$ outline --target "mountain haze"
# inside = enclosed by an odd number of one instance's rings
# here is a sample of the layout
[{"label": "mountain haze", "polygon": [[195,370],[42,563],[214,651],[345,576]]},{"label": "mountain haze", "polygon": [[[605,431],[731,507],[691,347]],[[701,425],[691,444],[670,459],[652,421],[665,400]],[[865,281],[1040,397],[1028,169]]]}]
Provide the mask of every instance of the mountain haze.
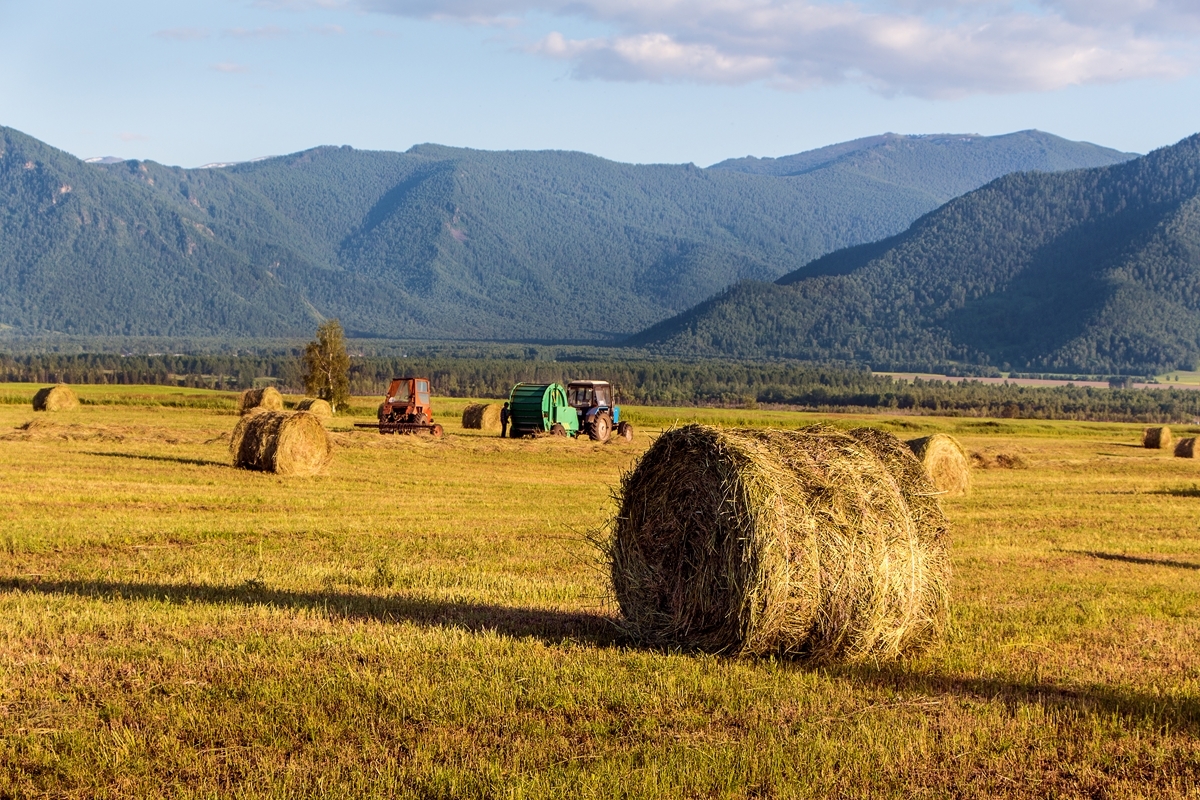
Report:
[{"label": "mountain haze", "polygon": [[963,363],[1075,372],[1118,371],[1151,373],[1174,368],[1193,368],[1200,359],[1200,138],[1199,134],[1139,159],[1118,165],[1072,172],[1011,174],[951,202],[917,221],[904,234],[829,254],[772,283],[745,282],[687,312],[631,338],[630,342],[676,353],[746,357],[784,357],[863,361],[877,368],[904,368]]},{"label": "mountain haze", "polygon": [[1127,155],[1034,132],[971,140],[969,148],[916,137],[880,137],[884,142],[814,157],[803,175],[756,174],[724,163],[707,170],[688,165],[630,165],[570,152],[485,152],[421,144],[402,154],[329,147],[217,169],[182,169],[149,162],[87,163],[12,129],[0,128],[0,325],[23,334],[62,332],[80,335],[304,336],[323,318],[338,317],[355,334],[389,337],[524,340],[609,340],[681,312],[739,280],[772,280],[830,251],[894,234],[952,195],[1009,170],[1119,162]]}]

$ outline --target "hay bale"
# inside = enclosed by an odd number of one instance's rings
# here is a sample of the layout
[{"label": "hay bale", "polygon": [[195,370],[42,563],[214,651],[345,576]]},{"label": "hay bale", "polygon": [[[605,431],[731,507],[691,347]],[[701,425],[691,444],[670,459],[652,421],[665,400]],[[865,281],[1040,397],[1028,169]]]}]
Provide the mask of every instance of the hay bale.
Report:
[{"label": "hay bale", "polygon": [[240,394],[238,410],[240,414],[244,415],[253,409],[260,409],[270,411],[280,411],[284,409],[283,397],[275,388],[269,387],[247,389]]},{"label": "hay bale", "polygon": [[1196,444],[1196,437],[1189,437],[1179,440],[1175,447],[1174,452],[1175,457],[1186,458],[1196,458],[1200,457],[1200,452],[1197,451]]},{"label": "hay bale", "polygon": [[327,401],[317,398],[305,398],[297,403],[295,407],[296,411],[306,411],[313,414],[321,419],[330,419],[333,415],[333,410],[331,406]]},{"label": "hay bale", "polygon": [[32,402],[34,411],[40,411],[53,412],[71,410],[78,408],[79,404],[78,398],[70,387],[64,384],[57,385],[40,389],[35,395]]},{"label": "hay bale", "polygon": [[935,434],[907,441],[907,445],[921,463],[937,490],[951,497],[966,495],[970,487],[970,477],[971,463],[965,450],[957,440],[945,434]]},{"label": "hay bale", "polygon": [[1148,449],[1162,449],[1169,448],[1172,443],[1172,433],[1169,427],[1165,426],[1159,427],[1148,427],[1144,429],[1142,442],[1144,447]]},{"label": "hay bale", "polygon": [[[621,482],[619,507],[608,548],[613,590],[629,632],[646,643],[730,653],[781,654],[825,661],[893,658],[932,642],[943,623],[948,572],[945,555],[946,525],[932,487],[915,458],[899,443],[863,443],[880,432],[852,435],[819,425],[799,431],[725,430],[691,424],[662,434]],[[886,449],[886,460],[876,455],[875,448]]]},{"label": "hay bale", "polygon": [[474,429],[493,432],[498,432],[501,428],[500,420],[501,404],[470,404],[465,407],[462,416],[462,428],[467,429]]},{"label": "hay bale", "polygon": [[318,416],[306,411],[292,412],[259,410],[245,415],[238,423],[230,439],[230,450],[235,467],[287,475],[312,475],[324,469],[331,459],[332,443]]}]

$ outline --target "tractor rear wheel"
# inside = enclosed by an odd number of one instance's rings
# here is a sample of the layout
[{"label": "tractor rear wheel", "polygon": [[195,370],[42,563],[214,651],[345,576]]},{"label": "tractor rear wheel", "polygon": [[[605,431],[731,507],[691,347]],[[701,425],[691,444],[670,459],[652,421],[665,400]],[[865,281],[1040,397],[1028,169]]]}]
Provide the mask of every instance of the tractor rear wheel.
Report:
[{"label": "tractor rear wheel", "polygon": [[565,427],[560,423],[554,423],[551,427],[549,432],[553,436],[565,437],[567,434]]},{"label": "tractor rear wheel", "polygon": [[605,442],[610,438],[612,426],[611,419],[607,413],[602,412],[598,412],[594,417],[588,428],[588,435],[593,441]]},{"label": "tractor rear wheel", "polygon": [[632,442],[633,438],[633,427],[628,421],[621,421],[617,427],[617,433],[625,442]]}]

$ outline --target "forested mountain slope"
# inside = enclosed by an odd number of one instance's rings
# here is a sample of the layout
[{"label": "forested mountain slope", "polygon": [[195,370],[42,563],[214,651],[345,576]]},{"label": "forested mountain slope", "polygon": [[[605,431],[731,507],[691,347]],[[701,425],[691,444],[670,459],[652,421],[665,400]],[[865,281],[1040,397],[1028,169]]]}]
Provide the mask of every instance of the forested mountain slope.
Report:
[{"label": "forested mountain slope", "polygon": [[1155,372],[1176,367],[1192,368],[1200,358],[1200,138],[1200,134],[1136,160],[1114,166],[1052,174],[1010,174],[921,218],[904,233],[887,240],[834,252],[772,283],[746,282],[629,340],[675,353],[753,357],[788,357],[866,362],[877,368],[925,367],[958,362],[1055,371]]},{"label": "forested mountain slope", "polygon": [[[1046,167],[1046,153],[1013,160],[1011,143],[976,139],[968,156],[946,148],[916,160],[903,148],[871,148],[874,170],[847,169],[838,159],[816,158],[835,167],[788,177],[723,168],[703,170],[690,165],[630,165],[567,152],[486,152],[422,145],[400,154],[327,147],[225,168],[184,170],[146,162],[88,164],[12,129],[0,128],[0,325],[27,334],[305,336],[320,318],[338,316],[352,333],[390,337],[601,340],[618,336],[684,310],[738,280],[772,280],[827,252],[898,232],[958,186],[946,176],[962,172],[970,185],[982,182],[972,160],[987,162],[982,169]],[[1056,166],[1107,163],[1125,158],[1119,153],[1037,134]]]}]

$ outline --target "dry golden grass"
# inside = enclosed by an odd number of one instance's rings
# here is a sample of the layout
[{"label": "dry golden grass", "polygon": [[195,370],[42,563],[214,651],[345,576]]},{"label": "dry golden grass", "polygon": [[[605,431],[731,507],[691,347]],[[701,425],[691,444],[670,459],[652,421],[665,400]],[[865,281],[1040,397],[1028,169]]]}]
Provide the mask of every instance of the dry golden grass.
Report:
[{"label": "dry golden grass", "polygon": [[[797,428],[818,420],[813,415],[704,409],[624,409],[643,435],[633,444],[501,439],[458,427],[463,401],[434,401],[447,437],[383,437],[336,417],[334,470],[301,482],[229,467],[226,446],[237,419],[235,396],[147,388],[79,387],[83,407],[68,421],[27,427],[34,388],[7,387],[22,403],[0,407],[0,796],[110,797],[215,796],[268,797],[1195,797],[1200,789],[1200,542],[1195,525],[1200,479],[1196,461],[1141,447],[1139,426],[891,417],[825,418],[845,430],[871,423],[906,436],[949,433],[972,451],[1019,456],[1028,468],[980,470],[970,496],[945,500],[954,570],[946,638],[926,654],[891,666],[808,667],[788,660],[716,657],[634,647],[619,637],[601,568],[584,536],[613,513],[609,490],[660,430],[678,421]],[[378,400],[359,399],[351,413],[370,420]]]}]

